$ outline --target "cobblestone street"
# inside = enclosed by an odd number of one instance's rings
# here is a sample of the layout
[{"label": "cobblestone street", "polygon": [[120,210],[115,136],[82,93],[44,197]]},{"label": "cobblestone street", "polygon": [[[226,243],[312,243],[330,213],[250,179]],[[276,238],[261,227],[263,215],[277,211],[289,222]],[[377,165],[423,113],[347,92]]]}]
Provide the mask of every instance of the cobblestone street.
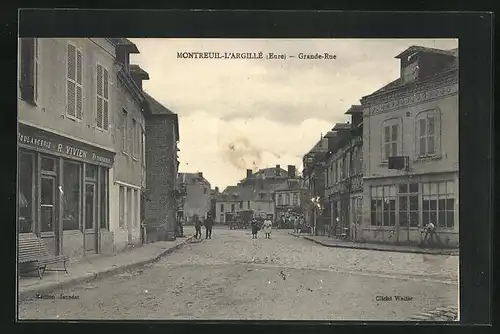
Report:
[{"label": "cobblestone street", "polygon": [[[77,299],[61,299],[58,292],[52,295],[55,299],[28,300],[19,305],[19,319],[246,319],[303,320],[409,320],[430,309],[456,309],[458,298],[458,256],[426,255],[325,247],[287,234],[288,231],[273,230],[272,239],[252,239],[250,230],[231,230],[216,226],[211,240],[194,241],[157,262],[139,269],[61,291],[64,296]],[[447,319],[441,312],[436,319],[428,318],[424,320],[452,320],[452,311]],[[403,302],[394,296],[409,297]]]}]

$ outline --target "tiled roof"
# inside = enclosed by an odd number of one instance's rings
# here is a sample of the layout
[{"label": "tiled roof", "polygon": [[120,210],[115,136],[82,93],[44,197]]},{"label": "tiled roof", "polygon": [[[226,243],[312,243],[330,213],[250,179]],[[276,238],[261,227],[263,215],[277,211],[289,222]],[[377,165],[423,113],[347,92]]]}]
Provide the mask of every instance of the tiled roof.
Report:
[{"label": "tiled roof", "polygon": [[202,176],[201,178],[198,173],[178,173],[179,178],[180,182],[184,182],[187,184],[192,184],[195,182],[203,182],[210,183]]},{"label": "tiled roof", "polygon": [[130,71],[132,72],[141,74],[141,75],[143,79],[148,79],[149,81],[149,74],[143,69],[138,65],[136,64],[131,64],[130,67]]},{"label": "tiled roof", "polygon": [[445,55],[456,56],[454,50],[456,50],[457,49],[449,50],[445,50],[439,49],[420,46],[414,46],[416,45],[412,46],[411,46],[396,56],[395,58],[402,58],[410,54],[417,52],[421,52],[439,54]]},{"label": "tiled roof", "polygon": [[[276,167],[270,167],[272,168],[267,168],[261,169],[252,174],[251,178],[259,178],[263,176],[266,178],[275,177],[279,175],[276,175]],[[287,171],[281,168],[280,169],[280,175],[278,176],[287,176]]]},{"label": "tiled roof", "polygon": [[108,40],[116,46],[126,46],[132,54],[133,53],[139,53],[139,51],[136,45],[128,39],[126,38],[109,38]]},{"label": "tiled roof", "polygon": [[151,113],[155,115],[163,115],[161,114],[168,115],[172,115],[176,114],[174,113],[159,102],[146,92],[145,91],[143,92],[146,97],[148,102],[149,102]]},{"label": "tiled roof", "polygon": [[342,130],[349,129],[351,128],[351,124],[347,123],[336,123],[332,130]]}]

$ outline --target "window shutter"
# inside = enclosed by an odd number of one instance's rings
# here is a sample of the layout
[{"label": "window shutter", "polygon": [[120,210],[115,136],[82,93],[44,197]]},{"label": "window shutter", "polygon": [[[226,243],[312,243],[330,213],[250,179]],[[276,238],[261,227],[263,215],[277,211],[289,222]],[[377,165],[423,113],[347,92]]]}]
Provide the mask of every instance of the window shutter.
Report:
[{"label": "window shutter", "polygon": [[103,93],[103,70],[102,66],[98,65],[96,67],[96,101],[96,125],[97,127],[102,129],[103,127],[103,101],[102,97]]},{"label": "window shutter", "polygon": [[21,75],[20,82],[21,98],[26,101],[33,103],[34,101],[34,68],[35,64],[34,53],[34,38],[21,38]]},{"label": "window shutter", "polygon": [[108,129],[109,125],[109,114],[108,101],[104,101],[103,108],[103,127],[106,131]]},{"label": "window shutter", "polygon": [[75,74],[76,66],[76,61],[75,57],[76,49],[73,45],[69,44],[68,45],[68,56],[67,54],[68,60],[67,69],[68,73],[68,77],[69,79],[76,80],[76,72]]},{"label": "window shutter", "polygon": [[107,100],[109,100],[109,74],[107,70],[103,68],[103,97]]},{"label": "window shutter", "polygon": [[82,88],[81,86],[77,86],[76,93],[77,91],[76,102],[76,117],[81,120],[83,117],[83,103]]},{"label": "window shutter", "polygon": [[75,117],[76,113],[75,112],[75,93],[76,87],[75,83],[69,80],[67,80],[67,112],[69,116]]},{"label": "window shutter", "polygon": [[80,85],[77,85],[76,108],[76,117],[81,120],[83,117],[83,94],[82,79],[83,65],[82,58],[82,54],[80,50],[76,50],[77,68],[76,66],[77,71],[76,76],[76,82]]}]

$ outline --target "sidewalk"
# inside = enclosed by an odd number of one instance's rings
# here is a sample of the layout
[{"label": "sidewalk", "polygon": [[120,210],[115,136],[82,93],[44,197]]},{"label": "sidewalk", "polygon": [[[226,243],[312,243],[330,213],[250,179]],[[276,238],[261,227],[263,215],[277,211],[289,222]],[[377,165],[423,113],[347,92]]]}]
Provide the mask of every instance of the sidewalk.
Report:
[{"label": "sidewalk", "polygon": [[193,236],[183,238],[179,238],[174,241],[165,241],[145,244],[141,247],[108,256],[97,256],[91,259],[73,263],[68,265],[68,275],[64,272],[50,271],[46,271],[41,280],[36,273],[31,277],[19,277],[19,301],[34,297],[38,294],[46,293],[58,290],[97,279],[113,275],[120,272],[136,268],[158,260],[162,257],[190,242]]},{"label": "sidewalk", "polygon": [[426,254],[459,256],[459,249],[429,249],[412,246],[406,246],[387,244],[366,243],[347,241],[339,240],[325,236],[312,236],[307,233],[297,233],[289,232],[290,235],[297,237],[301,237],[307,240],[309,240],[327,247],[347,248],[383,251]]}]

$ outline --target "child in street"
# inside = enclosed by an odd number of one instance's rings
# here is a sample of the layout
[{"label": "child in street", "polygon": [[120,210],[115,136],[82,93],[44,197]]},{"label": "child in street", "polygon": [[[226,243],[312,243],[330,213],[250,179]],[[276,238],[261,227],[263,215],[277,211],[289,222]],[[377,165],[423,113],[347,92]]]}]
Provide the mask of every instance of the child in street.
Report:
[{"label": "child in street", "polygon": [[254,217],[251,222],[252,233],[252,237],[253,239],[257,239],[258,229],[259,231],[259,225],[256,219]]},{"label": "child in street", "polygon": [[266,218],[264,221],[263,226],[263,230],[265,234],[265,238],[268,239],[270,239],[271,233],[272,224],[271,220],[270,220]]}]

